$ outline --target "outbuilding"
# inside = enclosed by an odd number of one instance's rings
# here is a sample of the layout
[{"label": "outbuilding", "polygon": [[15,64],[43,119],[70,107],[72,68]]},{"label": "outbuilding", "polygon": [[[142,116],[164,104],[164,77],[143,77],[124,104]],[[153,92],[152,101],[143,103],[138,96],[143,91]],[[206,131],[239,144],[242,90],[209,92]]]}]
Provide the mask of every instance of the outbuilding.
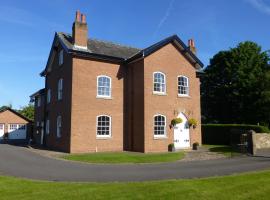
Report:
[{"label": "outbuilding", "polygon": [[32,130],[32,121],[22,115],[16,111],[8,107],[6,107],[0,110],[0,142],[3,141],[11,141],[9,142],[16,141],[20,141],[22,142],[27,140],[30,136],[30,134]]}]

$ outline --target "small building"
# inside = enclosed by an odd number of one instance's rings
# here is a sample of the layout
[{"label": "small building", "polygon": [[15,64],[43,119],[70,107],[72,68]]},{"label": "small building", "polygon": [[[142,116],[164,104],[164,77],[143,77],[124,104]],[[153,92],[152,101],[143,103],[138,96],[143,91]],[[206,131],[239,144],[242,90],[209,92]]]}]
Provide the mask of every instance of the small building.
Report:
[{"label": "small building", "polygon": [[32,121],[22,115],[11,108],[6,107],[1,110],[0,111],[0,142],[6,141],[11,142],[17,142],[17,141],[21,142],[28,141],[26,140],[30,137],[32,130]]}]

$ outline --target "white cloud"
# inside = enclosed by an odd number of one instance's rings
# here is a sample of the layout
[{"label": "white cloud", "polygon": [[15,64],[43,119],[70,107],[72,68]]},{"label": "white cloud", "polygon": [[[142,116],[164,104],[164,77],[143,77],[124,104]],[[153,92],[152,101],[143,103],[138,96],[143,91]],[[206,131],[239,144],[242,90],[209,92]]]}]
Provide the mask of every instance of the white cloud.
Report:
[{"label": "white cloud", "polygon": [[268,4],[263,1],[265,0],[244,0],[249,3],[255,8],[259,11],[266,14],[270,15],[270,5],[266,5]]},{"label": "white cloud", "polygon": [[173,8],[173,3],[174,5],[175,0],[171,0],[166,11],[164,15],[161,19],[158,25],[156,30],[153,35],[154,38],[158,32],[163,25],[166,21],[170,15],[171,12]]}]

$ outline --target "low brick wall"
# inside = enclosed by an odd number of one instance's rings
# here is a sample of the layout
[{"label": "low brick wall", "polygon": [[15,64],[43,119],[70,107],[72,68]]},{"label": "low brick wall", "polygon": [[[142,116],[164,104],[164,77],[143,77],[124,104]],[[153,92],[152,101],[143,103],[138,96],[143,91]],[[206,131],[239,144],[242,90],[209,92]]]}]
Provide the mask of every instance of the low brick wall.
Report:
[{"label": "low brick wall", "polygon": [[257,133],[253,132],[252,135],[253,150],[253,154],[256,154],[256,151],[262,149],[270,149],[270,134],[268,133]]}]

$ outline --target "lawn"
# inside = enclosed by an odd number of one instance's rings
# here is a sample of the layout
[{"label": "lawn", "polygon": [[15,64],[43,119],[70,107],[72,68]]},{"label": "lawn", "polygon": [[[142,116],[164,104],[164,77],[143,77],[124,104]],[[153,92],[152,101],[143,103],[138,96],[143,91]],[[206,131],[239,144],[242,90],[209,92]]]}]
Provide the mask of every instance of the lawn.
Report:
[{"label": "lawn", "polygon": [[145,153],[124,152],[121,152],[117,153],[98,153],[76,154],[72,154],[65,156],[61,157],[68,160],[87,162],[92,163],[145,163],[153,163],[170,162],[179,160],[183,158],[184,156],[184,152],[156,153],[151,153],[143,154]]},{"label": "lawn", "polygon": [[236,154],[238,153],[231,148],[233,147],[226,145],[202,145],[205,147],[209,149],[209,151],[213,152],[220,153],[228,157],[230,157],[235,154]]},{"label": "lawn", "polygon": [[200,199],[209,200],[231,200],[244,200],[249,199],[260,200],[269,199],[270,189],[270,170],[268,171],[231,176],[202,179],[184,180],[156,181],[157,182],[116,183],[108,183],[104,184],[92,183],[70,183],[48,182],[34,181],[8,177],[0,177],[0,199],[9,200],[37,200],[35,199],[44,200],[61,200],[78,199],[82,200],[87,199],[118,199],[116,200],[127,199],[181,199],[196,200]]}]

